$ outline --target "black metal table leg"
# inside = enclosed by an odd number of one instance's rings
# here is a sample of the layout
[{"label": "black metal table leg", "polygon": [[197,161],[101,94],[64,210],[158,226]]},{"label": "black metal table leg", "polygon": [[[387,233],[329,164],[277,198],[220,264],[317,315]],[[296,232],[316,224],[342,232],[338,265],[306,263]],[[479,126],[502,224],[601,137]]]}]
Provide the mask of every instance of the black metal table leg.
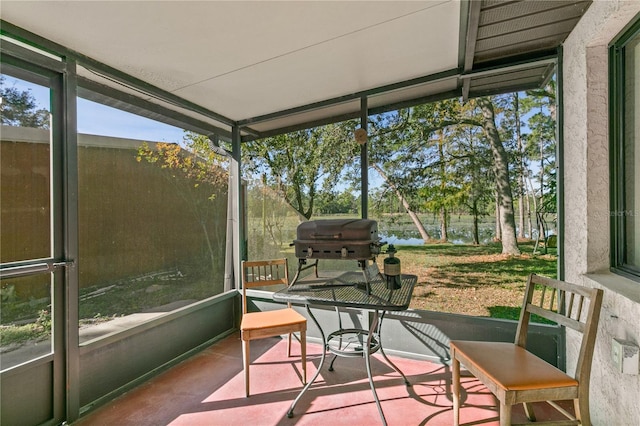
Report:
[{"label": "black metal table leg", "polygon": [[386,312],[382,312],[382,314],[379,321],[377,334],[380,342],[380,351],[382,355],[385,360],[396,372],[402,376],[404,382],[407,387],[411,386],[411,384],[403,373],[388,357],[384,351],[382,344],[381,329],[384,316]]},{"label": "black metal table leg", "polygon": [[366,368],[370,385],[379,413],[381,417],[382,423],[385,426],[387,425],[385,417],[377,394],[374,383],[372,375],[370,358],[371,354],[371,341],[375,332],[378,327],[378,311],[373,311],[374,315],[369,332],[367,339],[367,342],[364,348],[364,353]]},{"label": "black metal table leg", "polygon": [[[335,310],[337,315],[338,323],[338,330],[343,330],[341,317],[339,308],[336,305]],[[334,363],[338,356],[338,354],[334,354],[329,366],[328,371],[334,371],[333,366]],[[339,338],[339,348],[342,349],[342,335],[340,335]],[[329,348],[328,346],[329,344],[330,337],[326,340],[327,348],[328,350]]]},{"label": "black metal table leg", "polygon": [[323,349],[320,363],[316,372],[312,378],[304,387],[296,398],[292,403],[287,413],[287,417],[292,419],[293,415],[293,411],[296,405],[302,396],[311,386],[319,375],[324,364],[326,353],[328,346],[324,333],[319,323],[315,317],[312,313],[309,305],[306,305],[306,309],[309,315],[319,329],[322,338],[323,344]]}]

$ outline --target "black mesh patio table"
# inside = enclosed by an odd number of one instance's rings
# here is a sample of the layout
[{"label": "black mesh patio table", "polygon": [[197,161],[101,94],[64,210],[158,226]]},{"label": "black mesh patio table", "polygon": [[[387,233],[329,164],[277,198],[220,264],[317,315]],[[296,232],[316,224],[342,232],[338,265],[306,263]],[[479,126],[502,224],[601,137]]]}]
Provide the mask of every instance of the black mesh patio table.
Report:
[{"label": "black mesh patio table", "polygon": [[[324,272],[318,278],[313,275],[294,281],[290,286],[275,293],[272,298],[276,301],[305,305],[307,312],[320,331],[324,346],[319,367],[314,375],[293,402],[286,416],[293,417],[293,410],[302,396],[311,386],[318,376],[324,364],[326,351],[335,354],[328,369],[333,372],[333,364],[337,357],[364,357],[370,385],[383,424],[387,424],[375,387],[371,370],[370,355],[379,350],[386,362],[402,376],[406,385],[411,386],[406,377],[385,354],[380,336],[382,321],[387,311],[402,311],[408,309],[417,279],[415,275],[402,274],[400,289],[387,288],[385,276],[379,273],[367,281],[361,271],[350,271],[346,272]],[[373,313],[370,328],[343,328],[339,308],[351,308]],[[326,335],[310,308],[311,305],[330,306],[335,308],[338,316],[338,329]]]}]

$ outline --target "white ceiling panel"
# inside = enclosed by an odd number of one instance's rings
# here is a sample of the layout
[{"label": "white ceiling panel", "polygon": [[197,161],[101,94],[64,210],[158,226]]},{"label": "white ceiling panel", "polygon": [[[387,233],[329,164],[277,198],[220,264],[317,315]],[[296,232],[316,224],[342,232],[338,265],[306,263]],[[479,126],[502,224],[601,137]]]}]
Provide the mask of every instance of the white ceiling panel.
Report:
[{"label": "white ceiling panel", "polygon": [[[165,108],[152,111],[156,116],[173,110],[199,122],[190,121],[196,130],[210,124],[227,134],[232,125],[240,125],[243,137],[252,138],[297,126],[342,116],[365,96],[372,108],[383,109],[387,106],[406,105],[431,97],[473,94],[475,76],[485,71],[538,60],[547,60],[591,2],[585,0],[523,1],[499,0],[488,2],[479,0],[339,1],[324,0],[312,1],[55,1],[1,0],[0,17],[11,34],[63,55],[69,55],[88,68],[103,73],[105,78],[86,75],[99,83],[142,98]],[[543,46],[520,27],[527,10],[541,12],[536,19],[537,40],[554,39]],[[526,87],[546,81],[549,73],[545,70],[527,76]],[[498,93],[504,85],[497,71],[497,79],[482,93]],[[497,45],[489,54],[481,48],[488,42]],[[99,96],[112,96],[113,89],[100,91]],[[117,81],[123,82],[136,90],[122,89]],[[502,11],[503,19],[494,20],[495,11]],[[571,23],[558,10],[568,10]],[[115,102],[128,102],[127,96],[119,96]],[[508,85],[509,91],[520,83],[516,81]],[[145,105],[136,105],[142,115]],[[506,40],[507,34],[517,42]]]},{"label": "white ceiling panel", "polygon": [[239,120],[298,106],[456,67],[458,40],[450,35],[459,33],[459,2],[450,0],[437,1],[309,1],[288,2],[274,1],[199,1],[3,1],[1,13],[3,19],[96,60],[232,119]]},{"label": "white ceiling panel", "polygon": [[418,77],[457,67],[457,38],[447,37],[448,31],[443,30],[435,38],[432,29],[434,25],[443,25],[457,32],[459,23],[458,10],[447,2],[397,19],[393,19],[337,38],[332,38],[309,46],[176,91],[176,94],[210,106],[215,111],[226,111],[226,115],[237,120],[291,108]]}]

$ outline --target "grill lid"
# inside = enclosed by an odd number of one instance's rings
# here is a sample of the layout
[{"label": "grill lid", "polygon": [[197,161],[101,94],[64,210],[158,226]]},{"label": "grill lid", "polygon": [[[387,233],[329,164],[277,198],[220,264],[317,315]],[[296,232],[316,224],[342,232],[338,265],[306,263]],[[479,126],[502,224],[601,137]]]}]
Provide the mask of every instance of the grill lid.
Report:
[{"label": "grill lid", "polygon": [[297,229],[297,240],[347,240],[370,241],[378,240],[378,229],[376,220],[364,219],[325,219],[305,222],[300,224]]},{"label": "grill lid", "polygon": [[296,257],[301,258],[330,259],[353,259],[362,260],[371,259],[380,253],[380,248],[383,244],[380,240],[376,221],[367,219],[327,219],[304,222],[297,227],[297,238],[294,242]]}]

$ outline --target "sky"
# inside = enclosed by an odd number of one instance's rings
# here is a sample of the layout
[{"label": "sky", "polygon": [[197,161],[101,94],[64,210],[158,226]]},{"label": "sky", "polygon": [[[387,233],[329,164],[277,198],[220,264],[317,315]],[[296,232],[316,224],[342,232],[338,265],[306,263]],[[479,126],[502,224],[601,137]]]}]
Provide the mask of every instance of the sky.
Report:
[{"label": "sky", "polygon": [[78,98],[78,132],[98,135],[136,139],[158,142],[181,142],[185,130],[109,107],[101,104]]},{"label": "sky", "polygon": [[[185,130],[97,103],[80,98],[78,98],[78,115],[77,124],[79,133],[90,134],[158,142],[181,142]],[[21,91],[29,91],[33,96],[37,104],[37,108],[50,110],[50,95],[49,88],[11,77],[5,76],[4,87],[15,87]]]}]

